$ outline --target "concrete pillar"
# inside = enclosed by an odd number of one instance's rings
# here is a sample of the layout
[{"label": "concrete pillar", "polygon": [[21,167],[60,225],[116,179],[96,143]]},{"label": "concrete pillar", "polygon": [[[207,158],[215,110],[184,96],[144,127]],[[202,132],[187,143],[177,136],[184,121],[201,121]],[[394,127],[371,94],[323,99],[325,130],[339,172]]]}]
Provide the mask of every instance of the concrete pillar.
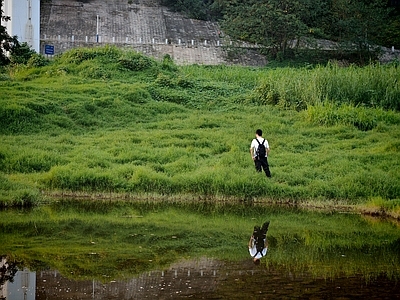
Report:
[{"label": "concrete pillar", "polygon": [[9,35],[12,36],[17,36],[20,42],[25,42],[33,48],[38,53],[40,53],[40,0],[4,0],[2,4],[3,16],[10,16],[11,20],[6,22],[0,21],[1,25],[5,26]]}]

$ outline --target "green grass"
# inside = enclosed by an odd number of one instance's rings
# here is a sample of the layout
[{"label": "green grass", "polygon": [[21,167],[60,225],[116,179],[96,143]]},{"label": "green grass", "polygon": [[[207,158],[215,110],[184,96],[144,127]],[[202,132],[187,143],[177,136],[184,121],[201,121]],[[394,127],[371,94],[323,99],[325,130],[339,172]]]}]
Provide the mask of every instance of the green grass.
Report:
[{"label": "green grass", "polygon": [[[85,193],[118,193],[130,196],[156,195],[174,197],[189,195],[196,197],[242,199],[255,198],[262,201],[321,202],[353,204],[365,203],[376,197],[390,201],[399,199],[400,191],[399,73],[396,65],[341,68],[335,65],[319,66],[312,68],[278,68],[274,69],[225,66],[176,66],[167,58],[160,62],[138,54],[111,47],[89,49],[73,49],[41,67],[15,66],[5,71],[0,84],[0,180],[5,183],[0,189],[0,200],[3,206],[22,205],[40,202],[42,195],[62,192]],[[248,150],[256,128],[262,128],[271,146],[270,161],[272,180],[256,173]]]},{"label": "green grass", "polygon": [[127,278],[152,270],[161,270],[182,259],[194,259],[206,257],[237,262],[251,259],[248,253],[247,244],[254,225],[260,225],[267,220],[272,221],[268,233],[269,249],[265,264],[290,270],[296,274],[303,271],[310,271],[316,276],[331,278],[338,276],[360,274],[368,278],[374,278],[385,274],[391,278],[399,278],[399,232],[396,225],[386,222],[371,221],[356,214],[325,213],[256,205],[242,205],[205,201],[185,201],[170,203],[159,201],[108,201],[61,200],[29,210],[5,210],[0,212],[0,234],[3,242],[0,246],[0,253],[32,270],[57,269],[65,276],[77,279],[94,278],[105,280],[112,278]]}]

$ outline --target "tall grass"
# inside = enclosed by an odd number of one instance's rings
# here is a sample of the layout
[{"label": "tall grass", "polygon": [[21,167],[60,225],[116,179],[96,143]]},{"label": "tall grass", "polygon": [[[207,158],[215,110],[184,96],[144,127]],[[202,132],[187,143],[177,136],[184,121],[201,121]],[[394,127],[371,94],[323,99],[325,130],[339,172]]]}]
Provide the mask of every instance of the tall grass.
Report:
[{"label": "tall grass", "polygon": [[305,109],[309,105],[315,105],[327,100],[339,104],[349,104],[356,106],[379,107],[385,109],[400,110],[400,73],[396,65],[370,65],[363,67],[351,66],[347,68],[342,68],[335,64],[331,64],[327,66],[320,66],[310,69],[305,68],[301,69],[285,68],[268,72],[262,77],[260,85],[257,87],[255,95],[258,103],[263,104],[269,104],[292,108],[299,110]]},{"label": "tall grass", "polygon": [[306,111],[308,121],[317,125],[324,125],[328,126],[341,125],[354,126],[360,130],[364,131],[374,129],[379,123],[390,124],[400,124],[400,119],[399,114],[392,111],[386,111],[382,109],[374,109],[363,106],[355,106],[348,104],[338,104],[326,101],[315,105],[309,105]]},{"label": "tall grass", "polygon": [[[400,194],[399,114],[397,104],[398,74],[396,66],[371,65],[364,68],[340,68],[335,65],[310,69],[269,69],[220,66],[176,66],[167,58],[159,61],[111,47],[91,49],[75,49],[60,56],[42,67],[18,67],[11,69],[6,79],[0,82],[1,101],[0,110],[0,171],[7,182],[22,184],[36,191],[50,192],[55,191],[122,193],[130,195],[159,194],[173,197],[190,194],[195,196],[301,202],[311,200],[326,200],[343,201],[349,204],[364,202],[371,198],[398,199]],[[271,146],[270,162],[272,179],[256,173],[248,150],[256,128],[262,128]],[[376,92],[369,94],[379,98],[359,97],[367,81]],[[101,69],[108,74],[96,76],[91,67]],[[9,189],[9,196],[17,190]]]}]

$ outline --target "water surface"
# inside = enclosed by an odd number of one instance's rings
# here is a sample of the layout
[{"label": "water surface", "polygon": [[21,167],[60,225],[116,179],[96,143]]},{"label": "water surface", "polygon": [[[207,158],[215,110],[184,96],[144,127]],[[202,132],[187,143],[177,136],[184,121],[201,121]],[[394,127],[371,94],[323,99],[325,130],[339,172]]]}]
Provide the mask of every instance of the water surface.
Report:
[{"label": "water surface", "polygon": [[[1,296],[7,299],[269,299],[363,299],[400,299],[400,232],[398,224],[389,220],[370,218],[354,214],[331,212],[309,212],[297,209],[244,204],[226,204],[207,202],[169,203],[84,201],[65,200],[30,210],[5,210],[0,212],[0,225],[2,265],[1,280]],[[260,266],[254,265],[247,251],[247,242],[254,225],[260,224],[267,219],[271,221],[268,237],[270,246],[267,257],[263,258]]]}]

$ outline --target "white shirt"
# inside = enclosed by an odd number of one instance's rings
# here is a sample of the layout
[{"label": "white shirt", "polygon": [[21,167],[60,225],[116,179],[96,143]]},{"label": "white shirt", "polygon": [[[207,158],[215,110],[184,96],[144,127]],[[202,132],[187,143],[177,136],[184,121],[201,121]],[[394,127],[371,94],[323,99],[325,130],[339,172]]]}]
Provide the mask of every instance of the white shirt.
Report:
[{"label": "white shirt", "polygon": [[[257,139],[260,143],[261,144],[264,140],[263,136],[252,140],[251,144],[251,148],[254,148],[253,153],[253,157],[254,157],[258,156],[256,155],[259,144],[258,145]],[[265,145],[266,150],[268,149],[269,149],[269,144],[267,140],[265,138],[264,147]],[[266,153],[266,158],[268,154],[267,153],[268,151],[266,151]]]},{"label": "white shirt", "polygon": [[[260,252],[257,253],[257,249],[256,249],[256,246],[254,242],[252,248],[249,248],[249,252],[252,257],[259,259],[263,257],[267,254],[267,250],[269,249],[266,247],[262,250],[262,256]],[[258,254],[256,255],[256,253]],[[256,256],[254,256],[255,254]],[[265,242],[265,239],[264,242]]]}]

